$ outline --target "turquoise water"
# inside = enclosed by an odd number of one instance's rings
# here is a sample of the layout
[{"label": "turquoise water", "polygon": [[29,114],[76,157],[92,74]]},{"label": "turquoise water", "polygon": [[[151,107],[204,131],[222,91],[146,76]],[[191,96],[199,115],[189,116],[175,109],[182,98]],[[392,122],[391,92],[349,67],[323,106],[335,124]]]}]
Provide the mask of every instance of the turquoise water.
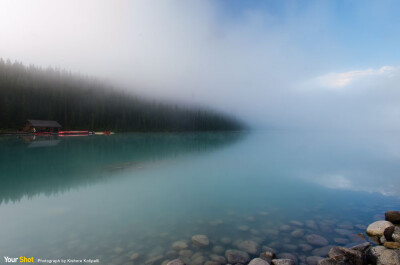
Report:
[{"label": "turquoise water", "polygon": [[[160,264],[179,255],[170,248],[175,241],[186,241],[192,251],[208,260],[212,254],[220,254],[213,247],[220,246],[224,249],[236,248],[241,239],[258,242],[258,252],[270,246],[278,253],[293,253],[301,264],[305,257],[324,253],[315,245],[310,249],[304,248],[306,234],[318,234],[324,236],[331,245],[347,245],[364,241],[357,233],[364,233],[364,226],[381,217],[386,210],[400,208],[400,134],[345,134],[275,131],[271,132],[172,134],[118,134],[110,136],[72,137],[61,138],[0,137],[0,256],[17,257],[23,256],[44,259],[99,259],[99,264]],[[211,242],[209,247],[199,249],[191,245],[191,237],[196,234],[207,235]],[[130,259],[135,252],[140,255],[134,262]],[[290,234],[296,230],[301,230],[300,236]]]}]

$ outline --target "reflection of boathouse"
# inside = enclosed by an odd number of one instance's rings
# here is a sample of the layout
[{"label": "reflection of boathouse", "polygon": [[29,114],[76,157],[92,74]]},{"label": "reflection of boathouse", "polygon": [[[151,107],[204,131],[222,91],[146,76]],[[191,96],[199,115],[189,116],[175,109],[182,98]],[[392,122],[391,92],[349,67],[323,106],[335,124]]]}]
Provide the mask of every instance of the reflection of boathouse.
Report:
[{"label": "reflection of boathouse", "polygon": [[24,126],[23,131],[28,132],[58,132],[62,126],[57,122],[56,121],[42,120],[28,120],[25,127]]}]

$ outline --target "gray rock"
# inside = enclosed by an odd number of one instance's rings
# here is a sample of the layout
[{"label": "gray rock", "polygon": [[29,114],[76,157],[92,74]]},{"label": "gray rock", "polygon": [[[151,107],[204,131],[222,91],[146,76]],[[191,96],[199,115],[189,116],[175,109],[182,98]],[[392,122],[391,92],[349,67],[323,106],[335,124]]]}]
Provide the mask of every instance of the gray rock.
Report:
[{"label": "gray rock", "polygon": [[349,265],[348,263],[344,263],[346,262],[342,260],[337,260],[330,258],[325,258],[327,259],[320,260],[318,263],[318,265]]},{"label": "gray rock", "polygon": [[302,243],[298,244],[298,245],[303,252],[307,252],[312,250],[313,249],[311,245],[305,243]]},{"label": "gray rock", "polygon": [[214,261],[207,261],[203,264],[206,265],[221,265],[221,263]]},{"label": "gray rock", "polygon": [[199,255],[193,258],[192,256],[192,260],[190,264],[193,265],[203,265],[203,264],[205,261],[205,257],[201,255]]},{"label": "gray rock", "polygon": [[294,263],[294,261],[290,259],[273,259],[271,263],[274,265],[294,265],[297,263]]},{"label": "gray rock", "polygon": [[180,259],[175,259],[167,263],[167,265],[187,265]]},{"label": "gray rock", "polygon": [[372,246],[371,243],[367,242],[361,244],[359,244],[352,247],[351,248],[351,249],[363,252],[365,252]]},{"label": "gray rock", "polygon": [[252,259],[248,265],[270,265],[270,263],[260,258],[256,258]]},{"label": "gray rock", "polygon": [[203,235],[196,235],[192,236],[192,243],[197,246],[202,247],[207,247],[209,244],[209,240],[207,236]]},{"label": "gray rock", "polygon": [[338,260],[346,262],[349,264],[358,265],[363,265],[365,260],[366,260],[362,252],[360,251],[355,250],[342,247],[333,247],[328,254],[328,257],[335,260]]},{"label": "gray rock", "polygon": [[269,262],[273,261],[271,260],[274,259],[276,255],[275,254],[273,251],[265,251],[260,254],[260,258],[265,260]]},{"label": "gray rock", "polygon": [[396,226],[392,234],[392,237],[395,242],[400,242],[400,227]]},{"label": "gray rock", "polygon": [[307,235],[305,238],[308,243],[312,245],[319,246],[325,246],[329,244],[328,240],[325,238],[319,235],[315,234],[310,234],[312,235]]},{"label": "gray rock", "polygon": [[287,232],[291,230],[291,226],[287,225],[282,225],[282,227],[281,225],[279,229],[282,231]]},{"label": "gray rock", "polygon": [[172,249],[177,250],[187,249],[188,248],[188,244],[184,241],[177,241],[172,244]]},{"label": "gray rock", "polygon": [[354,232],[352,231],[347,229],[337,228],[339,229],[334,229],[334,231],[338,234],[342,236],[346,236],[351,234]]},{"label": "gray rock", "polygon": [[333,246],[329,245],[327,246],[315,249],[312,251],[312,255],[317,256],[323,256],[321,257],[327,256],[330,250]]},{"label": "gray rock", "polygon": [[304,231],[301,229],[298,229],[294,230],[292,233],[291,231],[291,236],[297,238],[303,237],[304,235]]},{"label": "gray rock", "polygon": [[376,264],[378,259],[378,258],[384,250],[386,250],[387,249],[383,246],[376,246],[371,248],[366,252],[367,256],[367,259],[369,263]]},{"label": "gray rock", "polygon": [[400,250],[388,249],[386,249],[382,251],[377,260],[377,265],[399,265],[400,263]]},{"label": "gray rock", "polygon": [[214,246],[212,250],[214,253],[220,254],[224,253],[225,249],[224,247],[217,245],[218,246]]},{"label": "gray rock", "polygon": [[259,247],[259,245],[255,242],[251,240],[244,240],[246,241],[242,241],[238,244],[238,248],[241,250],[253,255],[258,253]]},{"label": "gray rock", "polygon": [[390,222],[394,224],[400,224],[400,211],[388,211],[386,212],[385,213],[385,220]]},{"label": "gray rock", "polygon": [[319,261],[324,259],[323,257],[317,256],[310,256],[306,258],[306,263],[309,265],[317,265]]},{"label": "gray rock", "polygon": [[212,261],[214,261],[218,262],[222,264],[226,264],[226,260],[225,257],[217,255],[211,255],[210,257]]},{"label": "gray rock", "polygon": [[368,226],[366,232],[369,236],[374,236],[381,237],[383,234],[386,228],[387,228],[394,225],[390,222],[386,221],[376,221]]},{"label": "gray rock", "polygon": [[225,251],[225,256],[228,262],[233,264],[238,263],[247,263],[250,259],[249,260],[249,256],[246,252],[238,250],[232,249]]},{"label": "gray rock", "polygon": [[298,263],[298,260],[296,256],[290,253],[281,253],[277,255],[277,259],[289,259],[293,261],[295,265],[296,264]]}]

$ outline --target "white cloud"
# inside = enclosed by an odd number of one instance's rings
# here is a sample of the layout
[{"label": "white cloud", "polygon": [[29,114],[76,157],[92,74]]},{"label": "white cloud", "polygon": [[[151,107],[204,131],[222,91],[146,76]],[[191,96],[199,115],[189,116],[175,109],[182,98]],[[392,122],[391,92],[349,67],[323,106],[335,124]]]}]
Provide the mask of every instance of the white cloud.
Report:
[{"label": "white cloud", "polygon": [[313,80],[315,84],[323,87],[332,88],[342,88],[348,86],[353,83],[359,80],[367,77],[380,76],[384,75],[389,77],[393,73],[396,68],[392,66],[383,66],[378,69],[357,70],[339,73],[331,73],[318,77]]}]

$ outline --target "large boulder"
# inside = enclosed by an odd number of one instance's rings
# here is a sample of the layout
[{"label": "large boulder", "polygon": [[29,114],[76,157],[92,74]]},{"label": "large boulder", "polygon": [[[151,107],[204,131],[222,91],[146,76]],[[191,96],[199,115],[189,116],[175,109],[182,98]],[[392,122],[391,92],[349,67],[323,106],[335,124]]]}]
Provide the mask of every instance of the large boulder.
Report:
[{"label": "large boulder", "polygon": [[400,250],[386,249],[382,251],[377,259],[377,265],[399,265],[400,263]]},{"label": "large boulder", "polygon": [[246,263],[250,260],[249,256],[246,252],[239,250],[234,249],[230,249],[225,252],[225,256],[228,262],[232,264],[241,263],[243,264]]},{"label": "large boulder", "polygon": [[393,241],[398,242],[400,242],[400,227],[396,226],[394,229],[393,234],[392,232],[392,237]]},{"label": "large boulder", "polygon": [[366,259],[364,254],[360,251],[355,250],[342,247],[333,247],[328,254],[328,257],[332,259],[337,260],[343,261],[349,264],[358,265],[362,265],[365,263]]},{"label": "large boulder", "polygon": [[368,226],[366,232],[369,236],[375,236],[379,237],[383,236],[385,229],[394,225],[390,222],[386,221],[376,221]]},{"label": "large boulder", "polygon": [[209,240],[207,236],[203,235],[196,235],[192,236],[192,243],[197,246],[200,247],[207,247],[209,244]]},{"label": "large boulder", "polygon": [[400,224],[400,211],[387,211],[385,214],[385,220],[390,222],[394,224]]},{"label": "large boulder", "polygon": [[387,249],[383,246],[374,246],[376,247],[372,247],[366,252],[367,256],[367,259],[370,264],[376,264],[378,259],[378,258],[384,250],[386,250]]},{"label": "large boulder", "polygon": [[255,258],[253,259],[252,259],[248,265],[270,265],[269,262],[266,261],[260,258]]},{"label": "large boulder", "polygon": [[259,245],[255,242],[251,240],[245,240],[240,242],[237,247],[241,250],[253,255],[257,254],[259,249]]},{"label": "large boulder", "polygon": [[325,238],[319,235],[315,234],[310,234],[312,235],[307,235],[305,238],[308,243],[312,245],[319,246],[325,246],[329,244],[328,240]]}]

